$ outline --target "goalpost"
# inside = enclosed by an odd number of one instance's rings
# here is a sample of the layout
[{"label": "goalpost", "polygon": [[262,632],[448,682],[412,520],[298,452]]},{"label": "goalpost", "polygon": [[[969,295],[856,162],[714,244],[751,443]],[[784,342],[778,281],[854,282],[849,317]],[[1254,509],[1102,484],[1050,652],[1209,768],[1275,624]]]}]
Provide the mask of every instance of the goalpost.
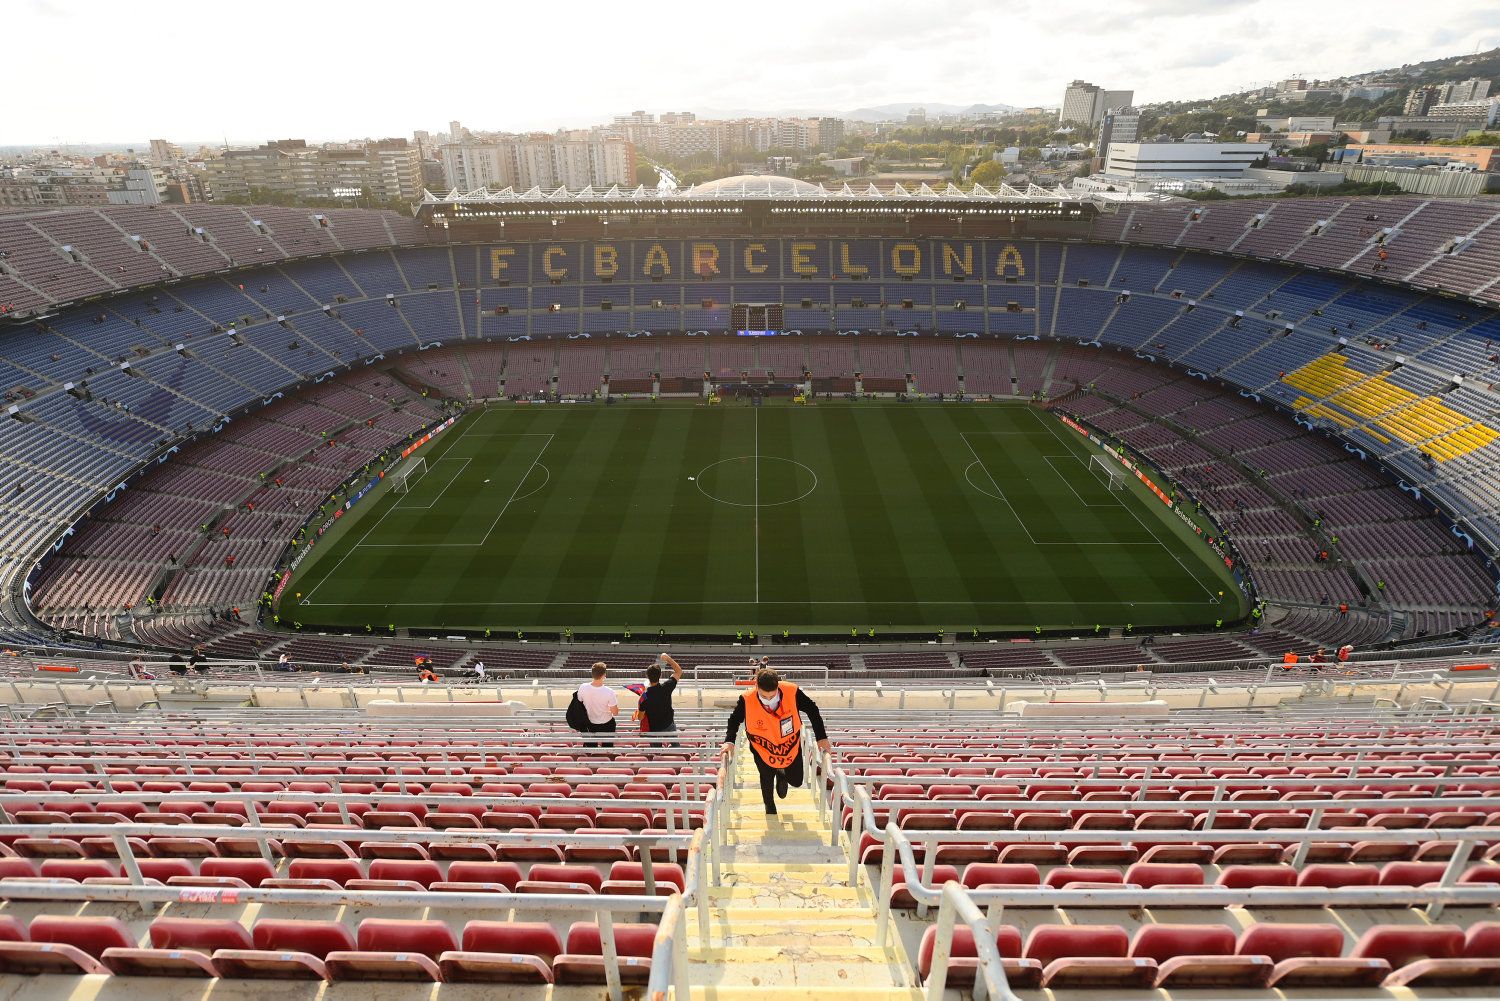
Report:
[{"label": "goalpost", "polygon": [[1094,477],[1104,483],[1107,489],[1112,491],[1124,490],[1126,483],[1124,475],[1112,462],[1101,455],[1090,455],[1089,470]]},{"label": "goalpost", "polygon": [[395,475],[393,486],[393,491],[398,494],[404,494],[408,492],[413,484],[426,474],[427,468],[424,456],[420,457],[402,466]]}]

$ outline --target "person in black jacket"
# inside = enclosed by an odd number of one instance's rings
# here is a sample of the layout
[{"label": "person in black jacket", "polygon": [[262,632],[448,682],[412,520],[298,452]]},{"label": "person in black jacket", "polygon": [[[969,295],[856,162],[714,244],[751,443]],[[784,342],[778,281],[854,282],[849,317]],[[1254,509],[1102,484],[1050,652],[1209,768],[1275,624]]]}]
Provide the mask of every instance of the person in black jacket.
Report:
[{"label": "person in black jacket", "polygon": [[[649,735],[677,733],[673,703],[673,695],[683,673],[680,664],[668,653],[662,651],[657,661],[649,666],[646,672],[648,687],[639,700],[639,712],[644,717],[645,725],[642,730]],[[661,678],[663,664],[672,669],[672,677],[665,681]],[[661,748],[665,742],[658,740],[652,742],[652,747]],[[681,746],[676,739],[671,739],[669,746],[676,748]]]},{"label": "person in black jacket", "polygon": [[773,669],[765,668],[757,675],[756,686],[741,697],[729,718],[721,752],[726,759],[731,753],[740,727],[745,726],[760,780],[760,784],[766,815],[777,814],[776,798],[785,798],[790,786],[801,786],[805,777],[801,743],[801,714],[805,713],[811,725],[818,748],[825,753],[829,750],[829,740],[818,706],[794,684],[783,681]]}]

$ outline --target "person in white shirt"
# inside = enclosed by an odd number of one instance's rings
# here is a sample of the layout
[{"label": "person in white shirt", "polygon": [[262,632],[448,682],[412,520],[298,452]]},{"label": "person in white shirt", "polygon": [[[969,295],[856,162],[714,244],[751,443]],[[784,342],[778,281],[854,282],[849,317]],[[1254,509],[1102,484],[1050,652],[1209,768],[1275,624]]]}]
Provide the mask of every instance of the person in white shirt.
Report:
[{"label": "person in white shirt", "polygon": [[485,666],[482,660],[478,660],[474,665],[473,669],[475,677],[476,684],[483,684],[485,680],[486,676]]},{"label": "person in white shirt", "polygon": [[[597,662],[591,667],[592,680],[580,686],[578,696],[587,711],[590,733],[612,733],[616,731],[616,717],[619,711],[619,705],[615,691],[604,684],[607,668],[604,662]],[[613,747],[612,742],[601,742],[602,746]]]}]

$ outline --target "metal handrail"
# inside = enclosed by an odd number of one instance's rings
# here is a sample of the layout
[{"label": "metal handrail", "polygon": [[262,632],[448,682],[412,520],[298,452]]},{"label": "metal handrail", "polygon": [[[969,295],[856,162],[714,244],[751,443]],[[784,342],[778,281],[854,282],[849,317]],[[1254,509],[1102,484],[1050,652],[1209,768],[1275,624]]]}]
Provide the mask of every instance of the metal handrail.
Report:
[{"label": "metal handrail", "polygon": [[942,1001],[946,987],[948,968],[956,922],[961,920],[970,930],[978,959],[978,967],[974,996],[977,1001],[987,998],[997,1001],[1020,1001],[1011,988],[998,951],[996,937],[989,920],[958,883],[950,881],[942,887],[936,925],[936,930],[926,995],[927,1001]]}]

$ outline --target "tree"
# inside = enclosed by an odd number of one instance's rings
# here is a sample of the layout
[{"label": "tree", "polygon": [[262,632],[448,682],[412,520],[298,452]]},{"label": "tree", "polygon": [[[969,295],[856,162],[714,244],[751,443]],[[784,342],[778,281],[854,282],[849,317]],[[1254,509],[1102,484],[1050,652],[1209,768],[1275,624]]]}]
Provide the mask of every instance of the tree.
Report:
[{"label": "tree", "polygon": [[986,160],[974,168],[971,172],[969,178],[972,182],[989,188],[1002,181],[1004,176],[1004,171],[1000,164],[992,160]]},{"label": "tree", "polygon": [[648,163],[638,163],[636,170],[636,183],[648,187],[654,187],[659,184],[660,178],[657,168]]}]

